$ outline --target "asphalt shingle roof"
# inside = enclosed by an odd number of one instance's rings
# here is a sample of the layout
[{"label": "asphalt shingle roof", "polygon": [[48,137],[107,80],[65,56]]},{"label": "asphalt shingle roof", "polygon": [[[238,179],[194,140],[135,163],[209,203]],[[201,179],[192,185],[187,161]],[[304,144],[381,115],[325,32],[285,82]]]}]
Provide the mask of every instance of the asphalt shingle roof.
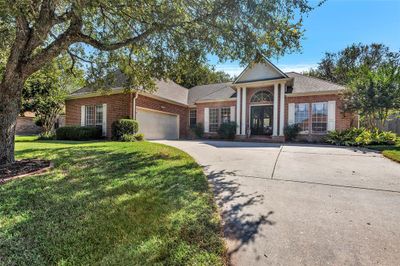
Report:
[{"label": "asphalt shingle roof", "polygon": [[288,77],[293,78],[293,89],[292,94],[299,93],[304,93],[321,92],[338,91],[343,90],[346,88],[345,87],[334,83],[317,78],[312,77],[304,75],[294,72],[290,72],[286,73]]},{"label": "asphalt shingle roof", "polygon": [[218,100],[231,98],[235,93],[235,90],[234,90],[229,86],[233,83],[229,82],[225,82],[227,83],[219,83],[203,85],[192,87],[189,91],[188,100],[188,104],[191,105],[195,103],[196,101],[207,100]]},{"label": "asphalt shingle roof", "polygon": [[[170,80],[155,80],[156,84],[156,90],[151,94],[165,99],[182,104],[188,105],[192,105],[199,101],[216,100],[221,100],[235,97],[236,93],[234,89],[231,88],[232,82],[210,84],[197,86],[188,89],[181,86]],[[346,89],[343,86],[317,78],[312,77],[293,72],[285,73],[288,77],[293,79],[292,84],[293,89],[292,94],[300,93],[327,92],[331,91],[334,92]],[[114,81],[112,85],[108,85],[114,90],[121,90],[127,79],[120,73],[115,75]],[[87,94],[95,91],[95,89],[88,87],[84,87],[72,93],[71,96],[78,96]]]}]

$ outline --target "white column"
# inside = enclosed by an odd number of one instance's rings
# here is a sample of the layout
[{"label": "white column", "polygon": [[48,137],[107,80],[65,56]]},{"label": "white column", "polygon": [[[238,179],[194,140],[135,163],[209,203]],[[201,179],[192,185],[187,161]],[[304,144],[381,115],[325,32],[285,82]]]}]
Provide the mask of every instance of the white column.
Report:
[{"label": "white column", "polygon": [[243,87],[242,90],[242,106],[241,104],[242,110],[242,114],[241,135],[246,135],[246,87]]},{"label": "white column", "polygon": [[240,119],[240,110],[241,92],[241,87],[237,88],[236,105],[236,134],[239,135],[240,135],[241,131],[240,130],[240,124],[241,126]]},{"label": "white column", "polygon": [[279,99],[278,90],[278,84],[274,84],[274,92],[273,97],[274,95],[273,115],[273,136],[277,136],[278,134],[278,97]]},{"label": "white column", "polygon": [[285,108],[285,83],[281,83],[281,91],[280,112],[280,127],[279,134],[280,136],[284,136],[284,130],[283,132],[284,126]]}]

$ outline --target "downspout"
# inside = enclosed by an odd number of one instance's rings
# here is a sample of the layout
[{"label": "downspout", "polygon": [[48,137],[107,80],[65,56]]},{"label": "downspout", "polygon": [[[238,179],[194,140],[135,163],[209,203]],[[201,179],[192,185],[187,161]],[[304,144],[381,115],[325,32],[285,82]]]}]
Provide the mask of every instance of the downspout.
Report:
[{"label": "downspout", "polygon": [[136,120],[136,99],[138,98],[138,94],[139,93],[135,92],[135,96],[133,98],[132,102],[133,106],[132,111],[132,119]]}]

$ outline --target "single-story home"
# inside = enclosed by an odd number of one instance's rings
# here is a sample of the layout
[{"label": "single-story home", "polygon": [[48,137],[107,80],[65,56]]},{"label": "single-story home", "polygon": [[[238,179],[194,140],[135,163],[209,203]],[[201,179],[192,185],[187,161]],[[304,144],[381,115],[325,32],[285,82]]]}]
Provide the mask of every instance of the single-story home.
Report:
[{"label": "single-story home", "polygon": [[190,136],[190,129],[198,123],[202,123],[206,137],[214,137],[221,123],[228,122],[235,122],[237,126],[236,131],[236,137],[240,139],[249,138],[284,141],[284,125],[299,124],[301,128],[300,137],[309,140],[316,140],[331,130],[340,130],[348,128],[357,124],[357,115],[345,113],[341,110],[342,103],[338,94],[346,88],[337,84],[293,72],[285,73],[265,58],[265,61],[252,63],[232,82],[203,85],[187,89],[169,80],[162,80],[156,81],[156,90],[153,94],[141,91],[127,93],[125,89],[117,85],[105,94],[94,89],[85,87],[72,93],[66,100],[66,125],[95,125],[102,126],[104,136],[111,137],[111,123],[118,119],[127,117],[135,119],[139,122],[139,132],[144,133],[146,139],[184,139]]}]

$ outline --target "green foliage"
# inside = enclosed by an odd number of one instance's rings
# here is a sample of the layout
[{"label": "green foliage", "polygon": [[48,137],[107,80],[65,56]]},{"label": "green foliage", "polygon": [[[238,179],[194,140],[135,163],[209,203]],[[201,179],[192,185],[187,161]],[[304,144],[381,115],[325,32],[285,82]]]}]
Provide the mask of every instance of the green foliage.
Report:
[{"label": "green foliage", "polygon": [[194,128],[191,129],[197,138],[202,138],[204,134],[204,127],[202,123],[197,123]]},{"label": "green foliage", "polygon": [[352,81],[348,90],[343,94],[343,98],[345,107],[345,111],[357,112],[363,116],[366,125],[370,128],[378,127],[382,128],[388,117],[391,111],[400,110],[400,61],[396,60],[391,63],[385,64],[377,68],[372,70],[365,67],[360,70],[357,77]]},{"label": "green foliage", "polygon": [[236,123],[234,122],[228,122],[226,123],[222,123],[218,129],[218,131],[217,131],[220,138],[225,139],[231,139],[231,140],[235,138],[236,130]]},{"label": "green foliage", "polygon": [[123,134],[120,139],[120,141],[126,142],[130,142],[143,141],[144,139],[144,134],[136,133],[138,134]]},{"label": "green foliage", "polygon": [[175,148],[148,142],[129,143],[109,142],[35,141],[37,142],[17,142],[16,149],[17,159],[30,158],[39,158],[51,160],[55,167],[47,173],[8,182],[0,186],[0,225],[1,265],[217,265],[224,265],[224,243],[221,237],[221,224],[212,195],[201,167],[187,154]]},{"label": "green foliage", "polygon": [[191,88],[195,86],[216,83],[220,83],[232,81],[232,77],[228,74],[222,71],[216,71],[214,67],[208,65],[207,63],[199,62],[197,58],[183,57],[179,58],[175,68],[174,68],[169,76],[172,80],[184,87]]},{"label": "green foliage", "polygon": [[42,132],[44,133],[40,133],[38,136],[38,140],[54,140],[56,139],[56,135],[52,132]]},{"label": "green foliage", "polygon": [[134,136],[137,142],[138,141],[143,141],[145,137],[144,134],[140,133],[136,133]]},{"label": "green foliage", "polygon": [[76,71],[74,76],[70,71],[66,70],[69,62],[68,58],[62,56],[49,63],[39,71],[35,73],[26,81],[22,94],[22,105],[21,112],[30,111],[35,113],[36,117],[35,121],[42,126],[45,133],[49,134],[52,130],[56,119],[64,107],[65,98],[70,92],[84,84],[83,73],[82,71]]},{"label": "green foliage", "polygon": [[137,133],[138,129],[138,122],[132,119],[120,119],[118,120],[113,122],[111,127],[112,133],[112,139],[115,140],[121,140],[122,136],[125,135],[133,135]]},{"label": "green foliage", "polygon": [[347,86],[348,89],[343,93],[343,111],[356,113],[360,114],[367,127],[371,129],[377,127],[382,128],[390,113],[400,109],[400,52],[391,52],[387,46],[374,43],[370,45],[354,44],[337,53],[327,53],[315,70],[310,70],[307,74],[320,78]]},{"label": "green foliage", "polygon": [[365,128],[351,128],[346,130],[340,131],[330,131],[325,138],[325,142],[332,144],[339,145],[351,146],[376,145],[392,145],[396,143],[396,138],[397,138],[396,134],[391,132],[385,131],[380,131],[377,129],[370,130]]},{"label": "green foliage", "polygon": [[87,140],[98,139],[102,138],[102,131],[101,127],[93,126],[68,126],[64,127],[61,127],[57,129],[56,130],[56,139],[59,140]]},{"label": "green foliage", "polygon": [[301,129],[299,125],[297,124],[293,124],[284,127],[284,133],[286,140],[291,141],[295,140]]}]

